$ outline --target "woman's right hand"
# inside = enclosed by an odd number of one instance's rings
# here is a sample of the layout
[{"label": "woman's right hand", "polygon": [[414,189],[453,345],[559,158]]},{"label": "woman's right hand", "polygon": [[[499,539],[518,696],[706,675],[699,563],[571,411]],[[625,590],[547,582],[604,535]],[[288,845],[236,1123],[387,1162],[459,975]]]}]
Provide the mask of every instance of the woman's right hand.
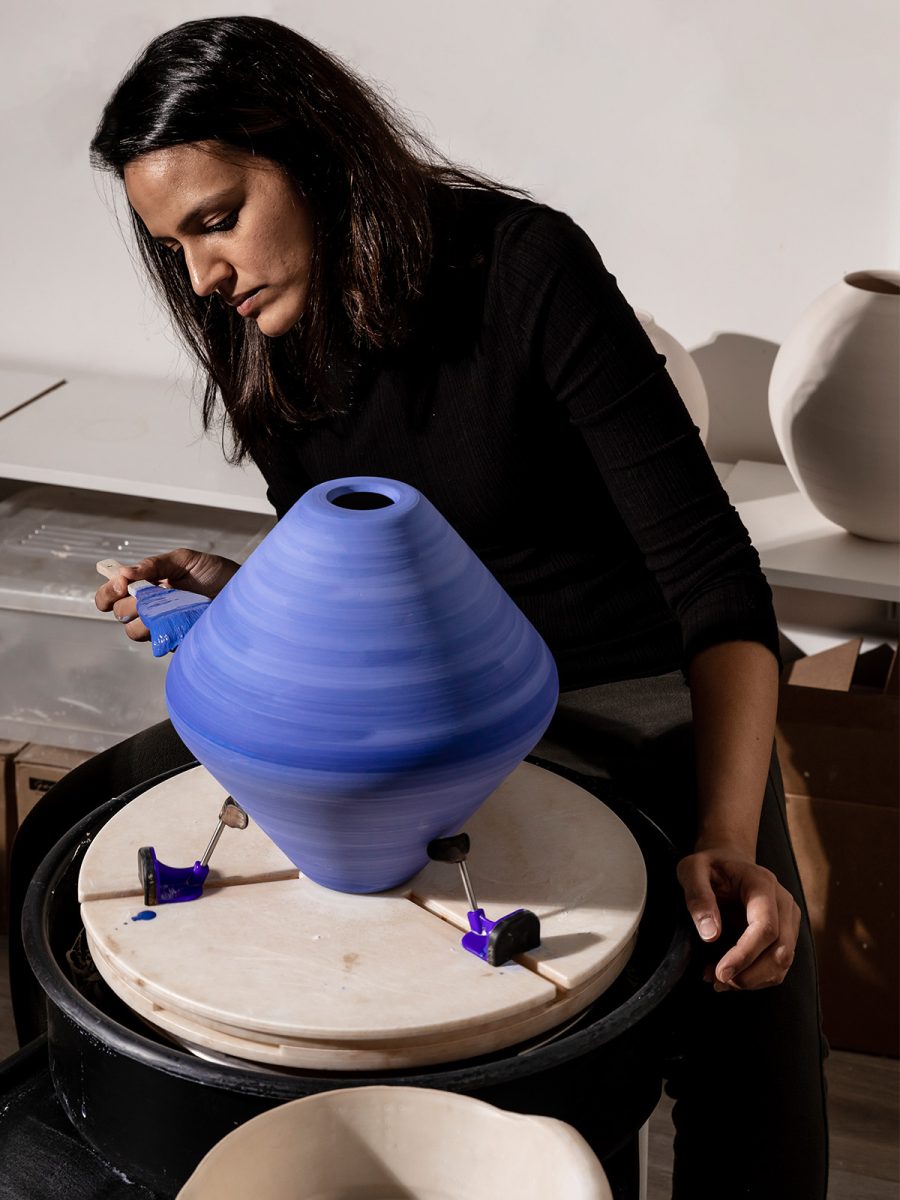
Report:
[{"label": "woman's right hand", "polygon": [[167,553],[147,558],[134,565],[123,566],[122,573],[104,584],[96,591],[95,602],[100,612],[112,611],[118,620],[124,624],[127,635],[134,641],[149,640],[149,632],[137,616],[136,602],[127,591],[128,584],[139,579],[146,579],[154,583],[210,597],[216,596],[239,569],[239,564],[222,557],[185,548],[181,548]]}]

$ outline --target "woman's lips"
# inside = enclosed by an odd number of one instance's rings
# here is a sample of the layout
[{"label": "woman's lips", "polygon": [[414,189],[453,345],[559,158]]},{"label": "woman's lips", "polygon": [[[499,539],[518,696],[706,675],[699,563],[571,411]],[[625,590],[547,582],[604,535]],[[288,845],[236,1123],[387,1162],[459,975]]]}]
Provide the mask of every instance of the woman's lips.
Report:
[{"label": "woman's lips", "polygon": [[255,309],[257,300],[263,288],[259,287],[248,293],[242,298],[239,297],[235,306],[238,314],[243,317],[251,316]]}]

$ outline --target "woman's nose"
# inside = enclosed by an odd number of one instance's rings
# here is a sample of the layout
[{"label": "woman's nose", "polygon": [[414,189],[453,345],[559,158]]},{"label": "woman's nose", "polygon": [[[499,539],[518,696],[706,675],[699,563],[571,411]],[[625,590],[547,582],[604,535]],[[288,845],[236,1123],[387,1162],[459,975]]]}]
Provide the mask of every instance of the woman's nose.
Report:
[{"label": "woman's nose", "polygon": [[207,296],[213,294],[232,274],[229,264],[221,257],[202,250],[184,246],[184,257],[192,288],[198,296]]}]

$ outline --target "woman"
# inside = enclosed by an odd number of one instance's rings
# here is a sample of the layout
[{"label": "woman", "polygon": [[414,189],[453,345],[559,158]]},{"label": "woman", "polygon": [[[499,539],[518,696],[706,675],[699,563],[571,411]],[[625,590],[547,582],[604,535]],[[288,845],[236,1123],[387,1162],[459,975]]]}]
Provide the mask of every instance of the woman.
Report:
[{"label": "woman", "polygon": [[[541,754],[617,778],[683,849],[677,874],[707,962],[685,988],[680,1058],[669,1066],[669,1089],[676,1097],[676,1197],[819,1197],[825,1194],[826,1156],[822,1060],[812,943],[785,824],[783,792],[773,746],[779,659],[771,596],[745,531],[731,508],[663,364],[585,234],[567,217],[441,160],[345,68],[296,34],[262,18],[229,18],[187,23],[152,42],[112,96],[92,145],[94,162],[123,178],[143,261],[207,376],[204,416],[211,425],[221,407],[236,461],[248,455],[260,466],[279,517],[312,484],[341,475],[370,474],[400,478],[421,489],[474,549],[540,631],[556,657],[564,695]],[[48,795],[20,832],[17,890],[48,840],[88,807],[190,756],[166,723],[93,760]],[[142,576],[214,596],[238,566],[184,549],[146,560],[98,590],[97,605],[116,614],[131,638],[147,637],[125,585]],[[730,907],[742,917],[732,936],[723,927]]]}]

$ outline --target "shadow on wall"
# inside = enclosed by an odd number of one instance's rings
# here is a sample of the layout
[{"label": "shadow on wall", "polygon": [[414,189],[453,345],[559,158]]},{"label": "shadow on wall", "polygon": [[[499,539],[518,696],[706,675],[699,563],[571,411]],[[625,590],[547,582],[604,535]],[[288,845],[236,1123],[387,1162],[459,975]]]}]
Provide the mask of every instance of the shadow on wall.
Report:
[{"label": "shadow on wall", "polygon": [[778,345],[763,339],[741,334],[718,333],[711,341],[692,350],[691,354],[702,375],[709,401],[710,417],[707,450],[711,459],[724,462],[735,462],[741,459],[780,464],[784,461],[773,433],[768,410],[768,384]]}]

